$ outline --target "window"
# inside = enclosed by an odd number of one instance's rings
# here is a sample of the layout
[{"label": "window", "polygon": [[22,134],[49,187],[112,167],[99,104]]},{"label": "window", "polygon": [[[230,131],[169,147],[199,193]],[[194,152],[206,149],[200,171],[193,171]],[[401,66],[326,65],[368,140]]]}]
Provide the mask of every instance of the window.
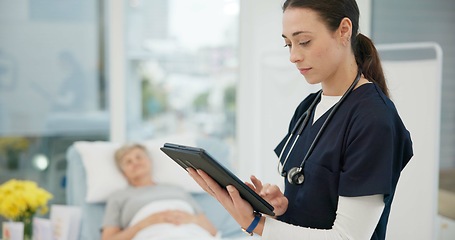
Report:
[{"label": "window", "polygon": [[97,1],[85,0],[60,1],[48,0],[20,0],[16,1],[0,1],[0,86],[0,184],[11,178],[29,179],[35,181],[54,195],[50,203],[65,204],[66,149],[76,140],[106,140],[109,132],[109,121],[105,98],[105,81],[103,77],[103,37],[100,26],[101,10],[101,3]]},{"label": "window", "polygon": [[127,131],[128,139],[140,140],[170,135],[190,134],[196,136],[206,136],[223,142],[233,149],[235,138],[235,108],[237,72],[238,20],[239,0],[157,0],[155,1],[128,1],[126,30],[127,66]]}]

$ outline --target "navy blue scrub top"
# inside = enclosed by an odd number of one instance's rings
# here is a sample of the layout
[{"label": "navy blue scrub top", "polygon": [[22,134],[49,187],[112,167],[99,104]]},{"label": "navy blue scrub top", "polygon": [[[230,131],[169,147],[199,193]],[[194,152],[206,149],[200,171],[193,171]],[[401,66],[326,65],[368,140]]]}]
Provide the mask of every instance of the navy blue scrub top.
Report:
[{"label": "navy blue scrub top", "polygon": [[[352,91],[340,106],[327,125],[309,158],[305,162],[303,171],[305,179],[303,185],[292,185],[285,180],[285,195],[289,201],[288,209],[284,215],[277,217],[282,221],[299,226],[322,229],[331,229],[335,219],[339,196],[353,197],[380,194],[384,195],[385,208],[379,222],[371,239],[385,239],[387,222],[394,193],[401,171],[413,155],[411,137],[400,118],[394,105],[374,83],[363,85]],[[320,128],[330,112],[331,108],[313,124],[313,113],[308,123],[293,149],[284,167],[285,171],[300,165],[308,149]],[[299,118],[308,108],[317,94],[313,93],[303,100],[297,108],[290,124],[288,133],[275,149],[275,153],[279,156],[291,131]],[[288,144],[283,156],[286,156],[291,144]],[[294,141],[295,135],[289,142]]]}]

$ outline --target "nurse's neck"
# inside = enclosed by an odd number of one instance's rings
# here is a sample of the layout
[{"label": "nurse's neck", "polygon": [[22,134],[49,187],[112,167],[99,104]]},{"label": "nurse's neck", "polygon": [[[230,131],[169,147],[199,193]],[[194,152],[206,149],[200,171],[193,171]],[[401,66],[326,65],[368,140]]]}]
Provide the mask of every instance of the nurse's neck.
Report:
[{"label": "nurse's neck", "polygon": [[322,91],[322,94],[325,96],[342,96],[347,90],[352,83],[353,82],[343,81],[344,82],[339,81],[338,82],[330,83],[331,84],[325,83],[326,82],[321,83],[323,93]]},{"label": "nurse's neck", "polygon": [[342,96],[356,79],[358,72],[358,67],[356,63],[354,55],[350,54],[347,60],[342,62],[333,72],[333,73],[321,82],[321,86],[323,91],[323,95],[328,96]]},{"label": "nurse's neck", "polygon": [[[355,80],[357,76],[357,69],[352,69],[352,71],[346,72],[341,74],[337,74],[337,75],[322,81],[321,85],[323,93],[321,93],[325,96],[341,96],[348,90],[351,85]],[[362,78],[356,86],[357,88],[362,81],[363,83]]]}]

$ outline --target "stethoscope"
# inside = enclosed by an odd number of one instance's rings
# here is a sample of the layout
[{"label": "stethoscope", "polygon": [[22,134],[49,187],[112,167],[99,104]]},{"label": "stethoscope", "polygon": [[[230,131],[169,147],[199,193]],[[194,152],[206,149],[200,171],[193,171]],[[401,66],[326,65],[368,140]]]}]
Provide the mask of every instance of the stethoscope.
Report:
[{"label": "stethoscope", "polygon": [[[344,100],[352,91],[359,81],[361,74],[360,68],[355,79],[351,85],[346,91],[341,98],[333,107],[314,139],[310,146],[299,167],[294,167],[289,170],[289,172],[284,171],[284,167],[296,143],[308,122],[311,116],[311,113],[319,101],[320,97],[322,93],[322,89],[318,91],[317,95],[309,107],[302,115],[298,120],[292,130],[283,147],[279,156],[278,171],[282,177],[286,177],[290,184],[301,185],[304,181],[303,167],[306,161],[309,157],[322,133],[331,118],[340,105]],[[290,140],[296,132],[296,137],[291,146],[284,159],[283,164],[280,164],[283,156],[283,154],[288,145]]]}]

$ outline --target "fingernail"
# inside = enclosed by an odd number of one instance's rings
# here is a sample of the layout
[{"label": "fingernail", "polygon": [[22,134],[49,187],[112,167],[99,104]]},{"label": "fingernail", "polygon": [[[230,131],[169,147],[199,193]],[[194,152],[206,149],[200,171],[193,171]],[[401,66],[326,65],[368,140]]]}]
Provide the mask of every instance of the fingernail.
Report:
[{"label": "fingernail", "polygon": [[233,192],[234,191],[234,187],[230,185],[228,186],[227,187],[228,192]]}]

